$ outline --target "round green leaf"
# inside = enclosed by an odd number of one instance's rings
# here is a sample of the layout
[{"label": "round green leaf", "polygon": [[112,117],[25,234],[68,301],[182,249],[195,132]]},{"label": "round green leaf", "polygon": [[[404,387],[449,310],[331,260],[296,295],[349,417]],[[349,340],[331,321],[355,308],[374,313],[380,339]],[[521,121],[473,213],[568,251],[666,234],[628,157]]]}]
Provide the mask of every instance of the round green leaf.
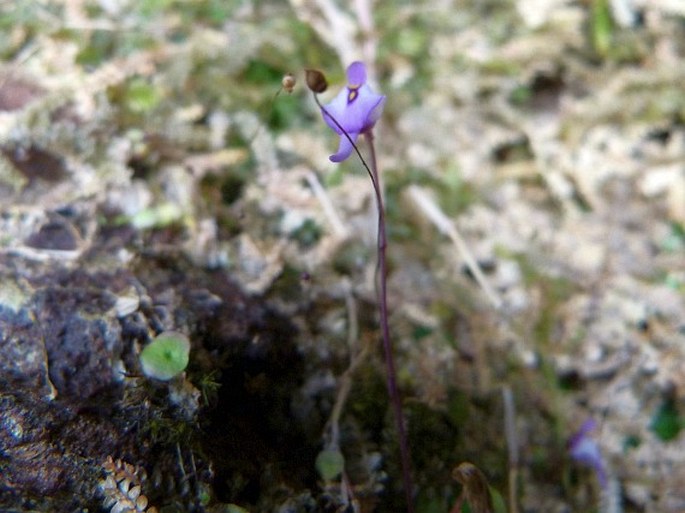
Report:
[{"label": "round green leaf", "polygon": [[168,331],[160,334],[149,344],[143,350],[140,355],[140,361],[144,374],[149,377],[161,380],[169,380],[184,371],[187,366],[189,359],[190,342],[186,336],[177,332]]},{"label": "round green leaf", "polygon": [[330,481],[338,477],[342,472],[344,468],[344,463],[345,463],[343,454],[338,449],[325,449],[318,454],[316,460],[315,465],[318,472],[325,481]]}]

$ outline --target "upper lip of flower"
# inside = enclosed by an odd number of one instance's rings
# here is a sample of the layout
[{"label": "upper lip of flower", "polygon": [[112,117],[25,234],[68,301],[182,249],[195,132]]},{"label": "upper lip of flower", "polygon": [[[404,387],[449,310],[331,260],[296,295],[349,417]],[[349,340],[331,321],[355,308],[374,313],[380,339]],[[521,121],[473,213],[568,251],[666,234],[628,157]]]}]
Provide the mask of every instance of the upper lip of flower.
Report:
[{"label": "upper lip of flower", "polygon": [[338,152],[329,158],[336,163],[345,160],[351,153],[353,148],[351,143],[342,131],[346,132],[353,143],[360,134],[371,130],[380,117],[386,100],[386,96],[375,93],[366,82],[366,68],[362,62],[355,61],[347,69],[348,85],[329,103],[324,106],[322,110],[323,118],[332,129],[341,136]]}]

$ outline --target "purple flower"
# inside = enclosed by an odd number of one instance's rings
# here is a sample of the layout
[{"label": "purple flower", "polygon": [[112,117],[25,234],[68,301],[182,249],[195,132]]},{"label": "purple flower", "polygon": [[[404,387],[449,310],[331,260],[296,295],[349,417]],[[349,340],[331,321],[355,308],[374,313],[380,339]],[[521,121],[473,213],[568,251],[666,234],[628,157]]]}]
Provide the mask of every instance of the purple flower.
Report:
[{"label": "purple flower", "polygon": [[[366,70],[363,62],[355,61],[347,69],[347,76],[348,82],[347,87],[340,91],[336,97],[322,109],[322,114],[325,121],[333,130],[341,136],[338,150],[336,154],[329,157],[332,162],[341,162],[348,158],[354,148],[341,129],[348,133],[351,140],[355,143],[360,133],[369,132],[380,117],[387,97],[374,93],[366,83]],[[330,118],[335,118],[338,124]]]},{"label": "purple flower", "polygon": [[572,459],[583,465],[593,468],[599,481],[601,487],[605,489],[607,482],[607,476],[603,458],[601,454],[600,449],[596,441],[588,436],[588,433],[595,429],[596,423],[594,419],[588,418],[583,424],[579,430],[569,440],[569,453]]}]

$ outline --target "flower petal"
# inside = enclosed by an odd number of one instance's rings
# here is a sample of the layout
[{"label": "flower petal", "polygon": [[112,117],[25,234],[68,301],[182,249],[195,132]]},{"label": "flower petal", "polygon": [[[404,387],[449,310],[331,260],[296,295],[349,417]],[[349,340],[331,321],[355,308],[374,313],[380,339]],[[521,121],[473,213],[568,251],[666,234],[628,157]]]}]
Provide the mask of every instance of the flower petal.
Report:
[{"label": "flower petal", "polygon": [[[377,101],[373,107],[369,111],[365,122],[363,131],[367,130],[373,127],[378,120],[381,116],[383,111],[386,99],[385,95],[375,95],[374,93],[370,93],[377,97]],[[369,104],[373,103],[369,101]]]},{"label": "flower petal", "polygon": [[[372,128],[381,115],[384,105],[386,97],[373,92],[368,86],[364,85],[356,91],[357,94],[353,101],[348,102],[348,88],[342,91],[328,104],[324,106],[326,110],[348,133],[355,132],[360,133]],[[343,134],[340,128],[323,112],[323,118],[330,127],[339,134]]]},{"label": "flower petal", "polygon": [[573,459],[578,462],[593,469],[596,474],[601,486],[605,488],[607,481],[607,477],[604,463],[599,446],[596,441],[589,438],[583,438],[571,449],[570,454]]},{"label": "flower petal", "polygon": [[330,118],[333,117],[346,131],[350,132],[349,127],[345,125],[347,102],[347,90],[346,88],[341,91],[338,94],[332,101],[324,106],[325,112],[322,110],[323,119],[336,133],[341,134],[343,133],[339,126]]},{"label": "flower petal", "polygon": [[606,487],[607,481],[607,474],[604,461],[598,443],[587,435],[596,428],[596,423],[592,417],[584,422],[580,429],[573,435],[569,441],[569,453],[572,459],[579,463],[592,468],[595,472],[601,487]]},{"label": "flower petal", "polygon": [[355,142],[360,134],[370,131],[381,116],[386,100],[386,96],[375,93],[366,83],[367,76],[365,65],[359,61],[354,61],[347,69],[348,85],[334,97],[332,101],[321,108],[324,120],[340,137],[338,152],[329,158],[334,162],[340,162],[348,158],[354,148],[345,133]]},{"label": "flower petal", "polygon": [[[337,163],[341,162],[345,160],[349,157],[353,150],[353,146],[350,141],[345,135],[341,135],[338,150],[336,154],[330,156],[329,159],[333,162]],[[348,133],[352,142],[356,142],[359,134],[354,132]]]},{"label": "flower petal", "polygon": [[596,427],[596,421],[592,418],[588,418],[582,425],[579,429],[569,440],[569,450],[573,451],[574,446],[578,444],[586,437],[589,432],[593,431]]},{"label": "flower petal", "polygon": [[354,87],[357,87],[365,84],[367,76],[365,66],[361,61],[356,61],[349,65],[346,74],[347,74],[348,84]]}]

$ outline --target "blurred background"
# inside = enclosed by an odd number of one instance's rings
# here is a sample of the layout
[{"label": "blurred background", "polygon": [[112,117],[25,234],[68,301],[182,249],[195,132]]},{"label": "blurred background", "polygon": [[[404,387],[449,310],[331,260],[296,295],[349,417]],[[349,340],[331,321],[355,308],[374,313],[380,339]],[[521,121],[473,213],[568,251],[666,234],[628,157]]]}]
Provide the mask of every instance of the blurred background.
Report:
[{"label": "blurred background", "polygon": [[[680,0],[507,0],[503,1],[243,0],[0,0],[0,230],[1,308],[17,312],[60,274],[62,287],[74,282],[75,269],[91,277],[116,270],[140,281],[125,294],[114,279],[88,285],[133,302],[110,316],[121,332],[98,375],[121,366],[132,375],[144,335],[130,335],[125,323],[147,296],[162,328],[186,331],[193,345],[185,392],[195,406],[178,406],[169,414],[166,392],[118,381],[122,391],[107,404],[117,432],[136,433],[120,456],[154,474],[155,450],[171,454],[161,470],[176,486],[149,479],[146,494],[160,511],[402,511],[395,433],[386,395],[375,296],[377,214],[369,178],[355,157],[336,165],[327,160],[339,144],[304,85],[304,68],[323,70],[331,86],[319,99],[329,101],[345,84],[345,67],[356,59],[366,63],[372,88],[388,97],[374,137],[387,205],[390,320],[411,443],[418,513],[449,513],[462,490],[451,470],[467,460],[480,469],[491,485],[499,512],[682,512],[685,508],[685,207],[685,4]],[[266,331],[275,360],[255,374],[214,346],[199,311],[215,308],[206,297],[191,316],[180,305],[168,320],[155,309],[172,303],[154,288],[196,286],[163,274],[172,267],[182,276],[217,272],[248,298],[288,327],[275,329],[266,319],[249,336],[253,348]],[[42,488],[15,477],[0,482],[0,500],[13,511],[75,511],[74,505],[105,508],[98,497],[99,457],[82,450],[91,471],[68,473],[71,485]],[[325,480],[314,459],[334,439],[344,455],[345,471]],[[207,442],[243,432],[246,442],[261,423],[270,425],[258,443]],[[212,277],[204,287],[240,319],[242,304],[211,288]],[[11,451],[0,463],[13,471],[31,459]],[[137,430],[163,409],[174,421]],[[63,356],[55,349],[46,360],[45,373],[63,395],[49,366]],[[299,81],[291,94],[280,87],[289,72]],[[228,401],[237,417],[216,413]],[[152,314],[145,313],[147,330],[156,331]],[[229,385],[246,393],[233,397]],[[595,428],[580,430],[590,418]]]}]

